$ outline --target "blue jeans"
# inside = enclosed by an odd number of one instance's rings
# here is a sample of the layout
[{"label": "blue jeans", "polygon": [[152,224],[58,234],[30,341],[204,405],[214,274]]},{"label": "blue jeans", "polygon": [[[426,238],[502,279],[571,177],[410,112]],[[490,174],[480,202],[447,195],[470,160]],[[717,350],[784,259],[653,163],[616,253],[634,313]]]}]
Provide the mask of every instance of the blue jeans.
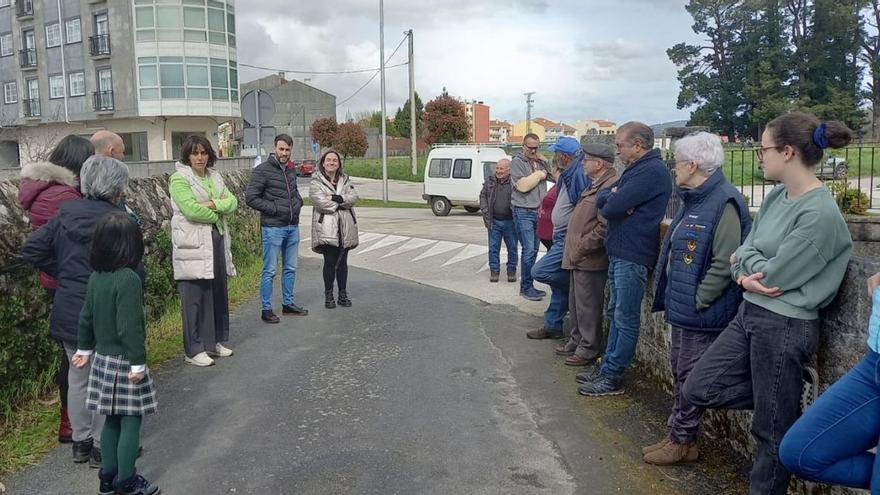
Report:
[{"label": "blue jeans", "polygon": [[869,350],[866,356],[852,369],[824,393],[818,399],[790,429],[784,436],[779,449],[780,459],[787,469],[800,477],[808,480],[871,490],[872,495],[880,495],[880,457],[867,451],[877,446],[880,435],[880,361],[877,353]]},{"label": "blue jeans", "polygon": [[262,227],[261,232],[263,247],[263,264],[260,288],[261,301],[263,311],[272,309],[271,300],[278,256],[280,251],[282,258],[282,301],[284,305],[292,305],[294,301],[294,287],[298,257],[299,238],[299,225],[290,225],[283,227]]},{"label": "blue jeans", "polygon": [[521,266],[520,287],[521,292],[534,287],[532,275],[532,269],[536,261],[538,249],[537,226],[537,209],[524,208],[520,207],[513,207],[513,218],[522,248],[521,258],[522,268]]},{"label": "blue jeans", "polygon": [[500,272],[500,251],[502,238],[507,250],[507,272],[516,272],[518,260],[516,226],[514,220],[506,220],[492,219],[492,225],[488,232],[489,251],[488,255],[490,271],[494,273]]},{"label": "blue jeans", "polygon": [[640,330],[641,305],[646,287],[647,267],[639,264],[611,256],[609,265],[608,280],[610,297],[607,308],[607,316],[609,323],[609,336],[601,371],[604,375],[619,378],[631,363],[634,358]]},{"label": "blue jeans", "polygon": [[554,232],[552,245],[545,255],[532,267],[532,276],[534,280],[549,285],[551,289],[550,301],[544,317],[544,328],[553,331],[562,331],[563,319],[568,310],[568,301],[570,282],[570,272],[561,268],[565,241],[565,231],[558,233]]}]

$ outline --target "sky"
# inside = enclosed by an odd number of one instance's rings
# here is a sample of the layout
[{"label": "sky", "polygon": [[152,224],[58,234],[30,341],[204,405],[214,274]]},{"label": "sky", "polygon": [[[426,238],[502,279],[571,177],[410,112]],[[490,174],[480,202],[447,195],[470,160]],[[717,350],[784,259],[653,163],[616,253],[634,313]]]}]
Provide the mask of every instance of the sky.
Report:
[{"label": "sky", "polygon": [[[678,42],[700,43],[700,38],[691,31],[692,20],[684,7],[688,0],[385,0],[385,51],[390,66],[407,61],[406,42],[391,56],[409,28],[414,30],[416,89],[425,103],[446,89],[451,96],[488,103],[491,118],[515,122],[526,119],[525,91],[535,91],[532,115],[570,123],[583,119],[638,120],[651,124],[689,118],[689,109],[677,109],[678,82],[675,68],[666,55],[666,50]],[[378,68],[379,62],[379,0],[237,0],[238,56],[242,83],[274,73],[241,66],[246,64],[286,70],[331,71]],[[337,104],[353,95],[373,73],[329,75],[287,73],[287,79],[310,79],[307,83],[337,96]],[[380,77],[376,78],[349,101],[337,107],[337,119],[380,108]],[[409,96],[407,67],[386,69],[386,110],[391,117]]]}]

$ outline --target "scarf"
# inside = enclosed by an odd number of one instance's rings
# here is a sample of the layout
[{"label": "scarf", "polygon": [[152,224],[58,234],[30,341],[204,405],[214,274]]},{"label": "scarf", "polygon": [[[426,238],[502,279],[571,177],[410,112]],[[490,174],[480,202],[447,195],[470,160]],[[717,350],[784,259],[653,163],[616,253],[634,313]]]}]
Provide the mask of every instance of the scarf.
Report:
[{"label": "scarf", "polygon": [[559,179],[565,186],[567,194],[571,203],[576,204],[584,190],[590,187],[592,181],[588,177],[585,173],[583,167],[583,161],[585,156],[583,152],[578,152],[574,157],[567,168],[561,174]]}]

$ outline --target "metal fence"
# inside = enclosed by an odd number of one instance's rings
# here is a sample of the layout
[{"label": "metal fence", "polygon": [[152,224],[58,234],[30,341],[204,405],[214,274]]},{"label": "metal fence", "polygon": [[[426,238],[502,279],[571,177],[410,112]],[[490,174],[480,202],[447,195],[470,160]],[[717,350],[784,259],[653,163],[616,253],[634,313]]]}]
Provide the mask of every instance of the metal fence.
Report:
[{"label": "metal fence", "polygon": [[[880,194],[877,190],[880,184],[880,145],[860,145],[837,150],[827,150],[821,162],[816,167],[816,175],[831,189],[839,203],[855,211],[880,209]],[[764,179],[762,165],[757,157],[756,148],[730,146],[725,149],[725,159],[722,169],[727,178],[745,197],[747,205],[754,208],[760,207],[764,198],[778,183]],[[679,207],[679,197],[673,194],[667,209],[667,216],[672,218]],[[670,177],[674,185],[673,157],[670,151],[666,156],[670,169]]]}]

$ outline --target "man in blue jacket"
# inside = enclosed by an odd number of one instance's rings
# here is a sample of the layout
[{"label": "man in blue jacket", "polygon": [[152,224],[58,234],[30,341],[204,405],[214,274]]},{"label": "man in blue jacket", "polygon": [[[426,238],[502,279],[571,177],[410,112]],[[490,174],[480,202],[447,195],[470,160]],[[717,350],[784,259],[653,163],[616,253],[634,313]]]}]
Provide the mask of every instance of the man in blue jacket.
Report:
[{"label": "man in blue jacket", "polygon": [[648,270],[656,264],[659,248],[659,227],[664,216],[672,190],[672,182],[668,168],[662,159],[660,150],[654,148],[654,133],[647,125],[637,122],[629,122],[620,127],[615,138],[616,153],[626,167],[615,187],[600,191],[597,202],[601,215],[608,220],[606,247],[610,262],[608,276],[610,298],[607,309],[609,332],[603,364],[592,371],[577,375],[576,380],[583,384],[579,389],[580,395],[591,396],[618,395],[623,393],[621,377],[634,358],[640,330],[641,305],[644,295]]}]

